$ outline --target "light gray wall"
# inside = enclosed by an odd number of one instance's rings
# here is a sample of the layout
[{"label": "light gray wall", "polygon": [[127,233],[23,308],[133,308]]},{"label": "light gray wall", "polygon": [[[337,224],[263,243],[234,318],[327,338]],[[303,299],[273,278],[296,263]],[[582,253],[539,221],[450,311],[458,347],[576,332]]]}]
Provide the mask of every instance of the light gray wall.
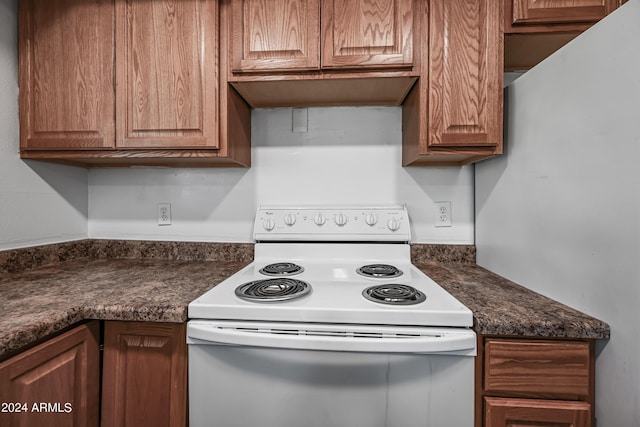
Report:
[{"label": "light gray wall", "polygon": [[[89,171],[89,235],[94,238],[116,238],[200,241],[251,241],[256,207],[262,204],[297,205],[301,204],[360,205],[406,203],[412,223],[412,234],[414,242],[474,244],[473,167],[401,168],[401,107],[340,107],[340,108],[308,108],[308,132],[292,133],[292,109],[254,109],[252,116],[252,167],[248,169],[168,169],[164,168],[96,169]],[[452,201],[452,226],[448,228],[435,228],[435,201]],[[159,202],[171,202],[173,225],[158,227],[156,207]]]},{"label": "light gray wall", "polygon": [[610,342],[598,344],[596,388],[596,413],[599,427],[628,427],[640,425],[640,313],[640,104],[640,0],[633,0],[510,85],[506,93],[506,155],[476,165],[476,239],[479,264],[514,281],[608,322],[612,330]]},{"label": "light gray wall", "polygon": [[88,191],[88,178],[86,169],[36,162],[26,162],[19,159],[18,79],[17,28],[17,0],[0,0],[0,250],[86,238],[87,234]]}]

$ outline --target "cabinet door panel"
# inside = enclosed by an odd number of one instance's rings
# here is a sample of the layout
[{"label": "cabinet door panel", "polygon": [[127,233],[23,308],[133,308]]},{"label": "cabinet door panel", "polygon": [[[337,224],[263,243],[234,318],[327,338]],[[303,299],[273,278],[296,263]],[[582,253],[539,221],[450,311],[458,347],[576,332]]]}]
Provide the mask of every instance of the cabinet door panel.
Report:
[{"label": "cabinet door panel", "polygon": [[502,143],[502,30],[500,16],[500,4],[496,1],[468,0],[436,0],[431,2],[429,64],[429,144],[449,146],[495,146]]},{"label": "cabinet door panel", "polygon": [[113,0],[92,0],[79,2],[75,0],[20,0],[20,95],[21,146],[22,150],[41,149],[97,149],[114,147],[114,94],[113,77],[114,7]]},{"label": "cabinet door panel", "polygon": [[320,38],[320,0],[233,0],[232,5],[231,30],[232,72],[285,71],[308,70],[318,69],[320,64],[319,48]]},{"label": "cabinet door panel", "polygon": [[613,0],[513,0],[513,24],[546,23],[594,22],[599,20],[608,14],[615,6]]},{"label": "cabinet door panel", "polygon": [[322,3],[323,43],[322,68],[353,68],[372,67],[376,68],[393,67],[410,67],[413,63],[413,0],[327,0]]},{"label": "cabinet door panel", "polygon": [[117,120],[118,146],[122,148],[217,148],[218,142],[217,128],[218,118],[217,29],[218,5],[216,1],[198,0],[169,1],[119,0],[116,4],[117,18],[116,22],[117,46],[116,70],[118,82],[117,93]]},{"label": "cabinet door panel", "polygon": [[187,367],[186,326],[182,324],[173,324],[134,322],[119,322],[111,321],[105,323],[103,379],[102,426],[125,427],[146,427],[167,426],[178,427],[186,425],[187,408],[186,401],[187,392],[186,385]]},{"label": "cabinet door panel", "polygon": [[38,427],[43,426],[58,427],[85,427],[98,426],[100,374],[98,340],[98,321],[78,327],[59,336],[51,339],[0,364],[0,403],[23,403],[27,405],[25,413],[0,413],[0,425],[8,427]]},{"label": "cabinet door panel", "polygon": [[590,427],[592,418],[590,405],[585,402],[579,402],[499,398],[487,398],[485,400],[485,427]]}]

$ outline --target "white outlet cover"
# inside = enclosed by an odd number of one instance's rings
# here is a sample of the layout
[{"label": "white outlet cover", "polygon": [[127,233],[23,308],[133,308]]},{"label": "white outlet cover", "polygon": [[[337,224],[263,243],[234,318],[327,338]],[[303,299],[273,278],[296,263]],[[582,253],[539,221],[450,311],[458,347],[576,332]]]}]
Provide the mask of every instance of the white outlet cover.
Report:
[{"label": "white outlet cover", "polygon": [[440,202],[435,202],[435,227],[452,227],[451,202],[449,201],[442,201]]},{"label": "white outlet cover", "polygon": [[158,225],[161,226],[171,225],[171,203],[158,203],[157,208],[157,217]]}]

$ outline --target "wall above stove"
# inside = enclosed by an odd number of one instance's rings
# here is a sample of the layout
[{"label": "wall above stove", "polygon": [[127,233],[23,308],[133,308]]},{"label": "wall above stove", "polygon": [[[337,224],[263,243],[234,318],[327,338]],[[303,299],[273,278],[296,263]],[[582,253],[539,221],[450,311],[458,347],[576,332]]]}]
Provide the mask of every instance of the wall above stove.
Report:
[{"label": "wall above stove", "polygon": [[[292,109],[255,109],[252,114],[252,169],[171,169],[161,168],[93,169],[89,171],[89,236],[93,238],[252,242],[253,219],[258,204],[373,204],[406,203],[411,217],[413,242],[425,243],[474,244],[473,167],[401,168],[401,107],[334,107],[308,109],[308,131],[292,132]],[[453,227],[435,228],[435,201],[451,201]],[[157,226],[156,217],[157,203],[172,203],[172,226]]]}]

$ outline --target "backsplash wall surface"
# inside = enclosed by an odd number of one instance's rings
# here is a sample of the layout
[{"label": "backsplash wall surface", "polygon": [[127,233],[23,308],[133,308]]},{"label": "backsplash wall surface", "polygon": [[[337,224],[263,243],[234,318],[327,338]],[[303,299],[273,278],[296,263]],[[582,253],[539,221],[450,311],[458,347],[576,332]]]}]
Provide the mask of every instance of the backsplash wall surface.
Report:
[{"label": "backsplash wall surface", "polygon": [[[157,168],[93,169],[89,171],[89,237],[105,239],[127,239],[252,242],[253,220],[258,205],[275,204],[299,205],[316,204],[360,205],[406,203],[411,217],[413,242],[421,243],[474,244],[473,193],[473,167],[401,168],[401,107],[337,107],[332,108],[308,108],[308,132],[292,132],[292,109],[254,109],[252,117],[252,167],[248,169],[179,169]],[[452,201],[453,226],[449,228],[434,228],[435,214],[434,201]],[[172,225],[157,226],[157,203],[172,203]]]}]

